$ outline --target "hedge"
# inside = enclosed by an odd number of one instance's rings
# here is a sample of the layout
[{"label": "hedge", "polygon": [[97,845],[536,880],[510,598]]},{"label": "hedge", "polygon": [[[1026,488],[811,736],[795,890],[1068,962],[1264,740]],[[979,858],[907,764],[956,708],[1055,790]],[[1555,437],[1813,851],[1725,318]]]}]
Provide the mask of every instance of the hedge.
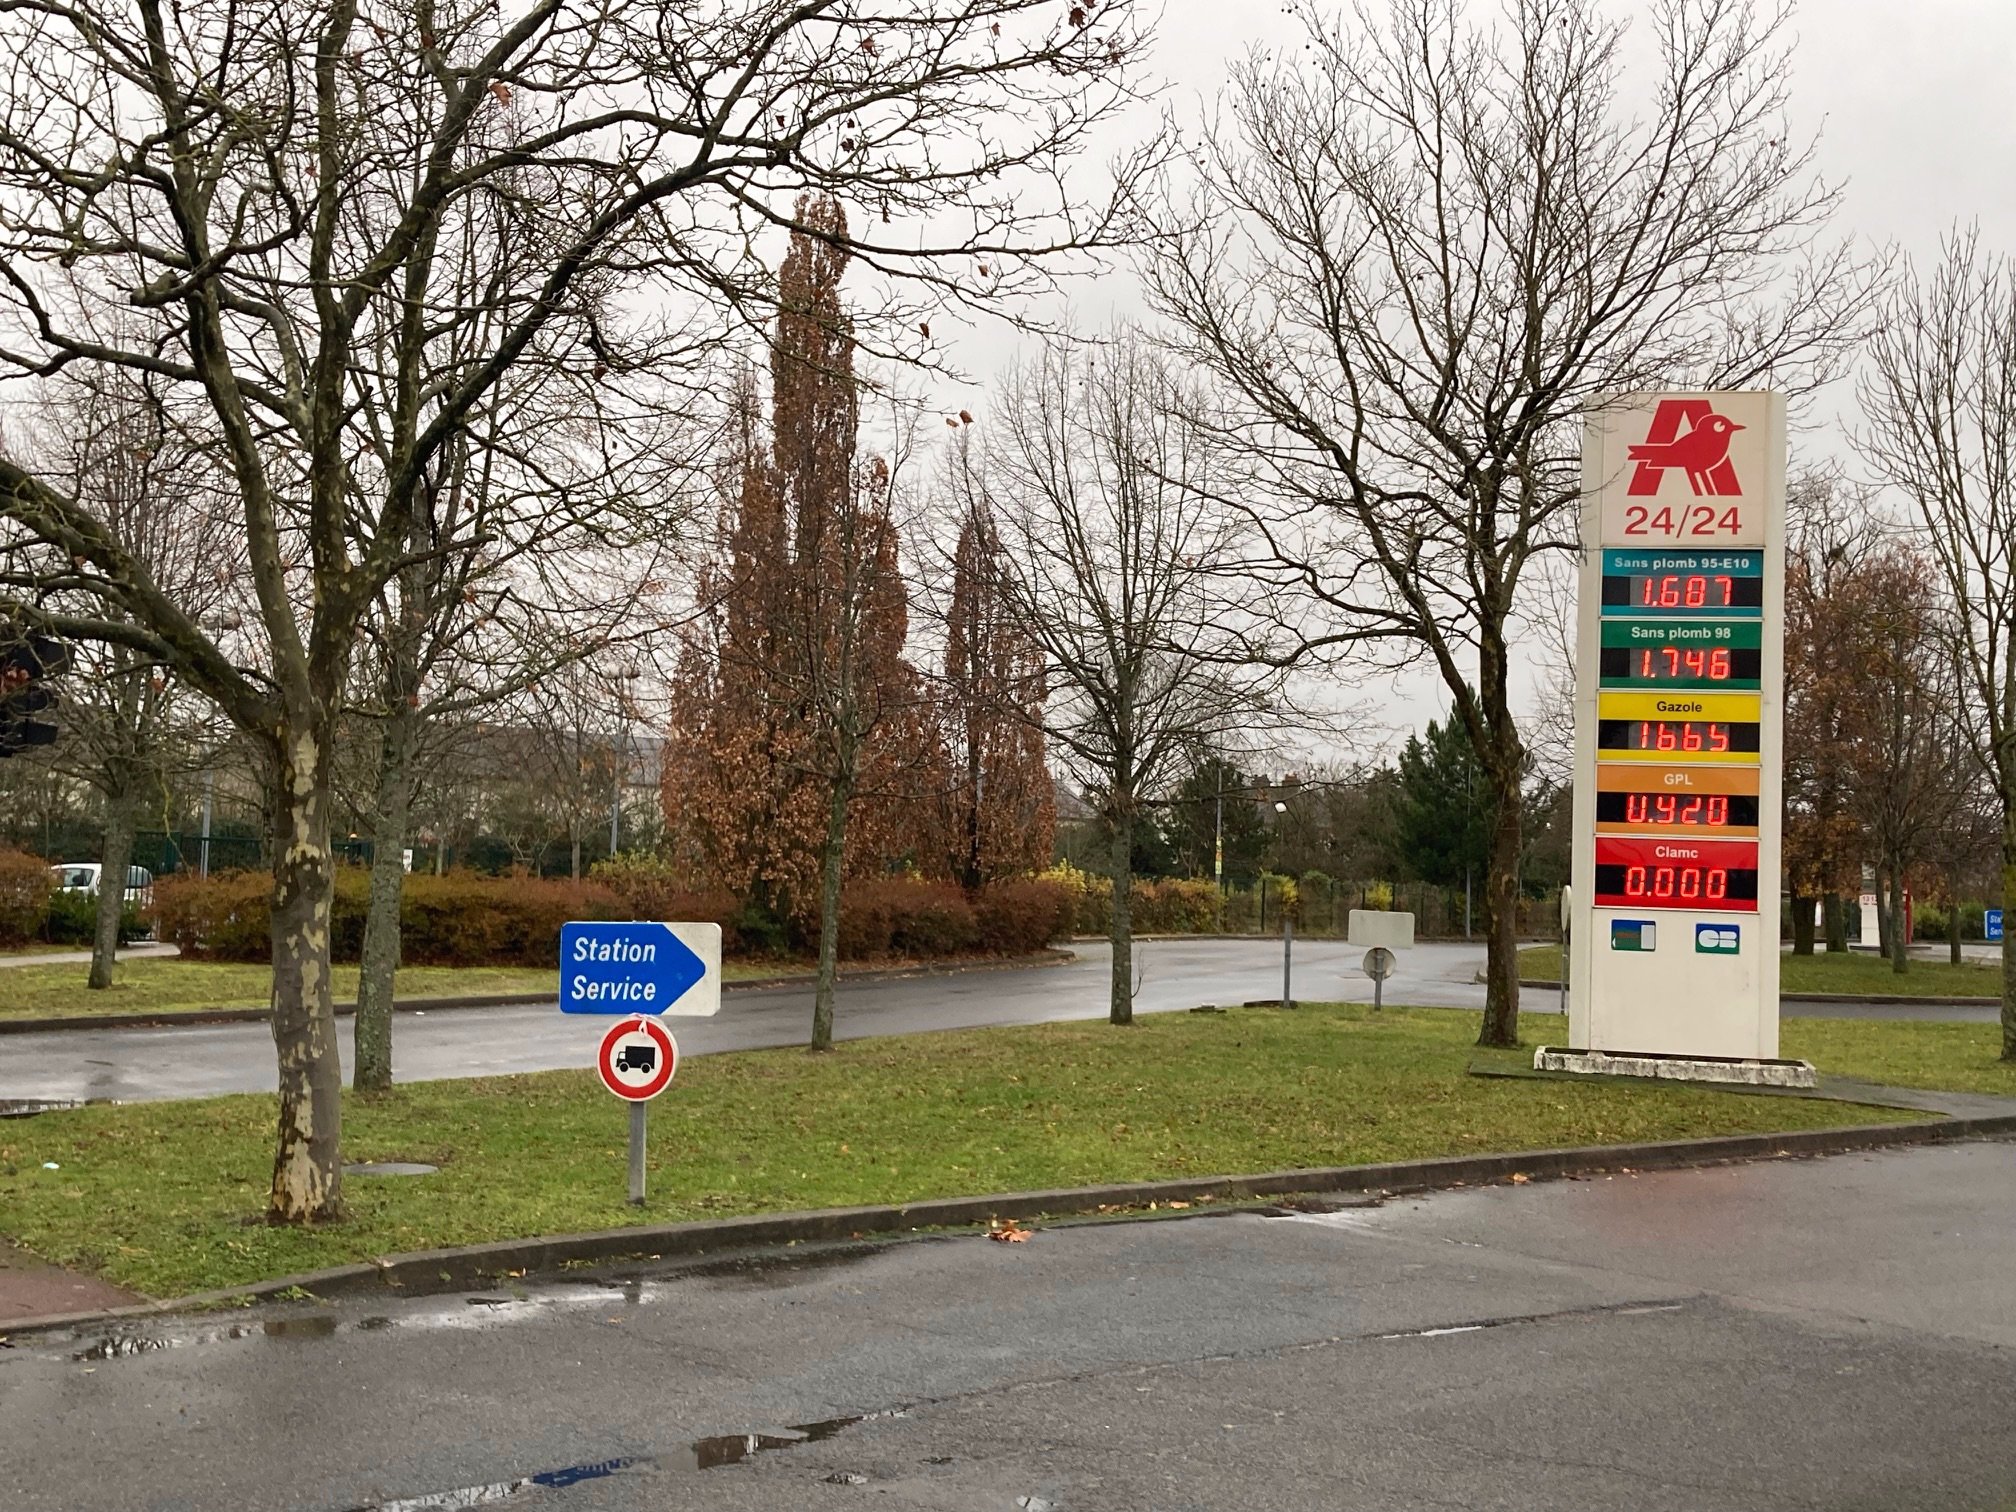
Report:
[{"label": "hedge", "polygon": [[[532,878],[409,875],[405,880],[401,912],[401,961],[410,965],[552,965],[557,959],[560,926],[571,919],[618,919],[632,916],[612,890],[599,884]],[[156,881],[151,912],[158,938],[175,943],[185,956],[198,959],[259,961],[270,960],[270,876],[255,872],[234,872],[209,878],[173,877]],[[360,868],[337,871],[331,920],[332,959],[346,964],[359,960],[368,905],[369,874]]]},{"label": "hedge", "polygon": [[40,938],[50,899],[55,890],[55,877],[46,861],[16,849],[0,848],[0,947],[24,946]]},{"label": "hedge", "polygon": [[[735,924],[741,907],[731,893],[682,885],[670,872],[645,862],[598,868],[591,880],[408,875],[401,907],[401,961],[409,965],[551,965],[557,960],[559,928],[568,920],[649,918],[712,921],[723,925],[724,954],[748,954]],[[1030,878],[993,884],[970,897],[954,884],[907,878],[849,882],[842,891],[840,954],[844,959],[927,958],[979,951],[1022,955],[1041,949],[1066,927],[1068,894],[1053,884]],[[160,939],[174,943],[191,959],[262,961],[270,959],[270,876],[238,871],[209,878],[171,877],[156,882],[150,915]],[[369,873],[346,867],[337,872],[331,926],[333,960],[349,964],[359,958],[368,903]]]}]

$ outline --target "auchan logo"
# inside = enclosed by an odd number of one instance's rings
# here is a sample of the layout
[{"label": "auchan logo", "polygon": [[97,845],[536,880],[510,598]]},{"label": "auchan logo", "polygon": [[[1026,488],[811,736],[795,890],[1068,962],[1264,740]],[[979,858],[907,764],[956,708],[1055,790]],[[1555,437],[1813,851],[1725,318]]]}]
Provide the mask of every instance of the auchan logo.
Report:
[{"label": "auchan logo", "polygon": [[1628,446],[1627,456],[1637,464],[1627,490],[1630,496],[1656,496],[1668,469],[1683,470],[1694,496],[1724,497],[1741,495],[1742,487],[1727,453],[1734,433],[1745,428],[1714,411],[1710,400],[1698,399],[1664,399],[1657,405],[1644,442]]}]

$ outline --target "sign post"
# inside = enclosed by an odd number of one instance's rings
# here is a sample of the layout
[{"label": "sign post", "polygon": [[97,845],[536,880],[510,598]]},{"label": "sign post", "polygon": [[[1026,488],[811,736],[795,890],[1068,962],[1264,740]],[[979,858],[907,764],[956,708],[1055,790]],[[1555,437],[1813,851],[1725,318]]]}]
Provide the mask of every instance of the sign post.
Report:
[{"label": "sign post", "polygon": [[630,1205],[642,1205],[645,1192],[645,1105],[665,1090],[676,1072],[678,1053],[672,1034],[655,1019],[637,1015],[616,1022],[604,1034],[597,1055],[597,1072],[608,1091],[630,1103],[628,1165]]},{"label": "sign post", "polygon": [[1777,1057],[1786,427],[1783,397],[1765,391],[1625,396],[1592,417],[1586,437],[1578,630],[1572,880],[1564,915],[1571,1051],[1705,1060],[1772,1061]]},{"label": "sign post", "polygon": [[603,1035],[596,1058],[597,1073],[608,1091],[629,1103],[628,1202],[641,1206],[645,1197],[646,1104],[669,1087],[679,1058],[675,1040],[656,1015],[711,1016],[720,1009],[721,930],[717,923],[569,922],[561,928],[559,1006],[564,1013],[621,1016]]}]

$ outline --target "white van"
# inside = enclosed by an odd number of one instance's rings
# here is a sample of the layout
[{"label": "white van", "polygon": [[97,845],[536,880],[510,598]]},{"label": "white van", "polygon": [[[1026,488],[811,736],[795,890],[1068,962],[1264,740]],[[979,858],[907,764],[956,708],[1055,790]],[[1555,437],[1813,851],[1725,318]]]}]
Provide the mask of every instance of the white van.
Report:
[{"label": "white van", "polygon": [[[97,895],[102,868],[101,863],[65,863],[50,867],[56,878],[59,891]],[[151,903],[152,872],[135,864],[129,867],[125,901],[129,904],[144,907]]]}]

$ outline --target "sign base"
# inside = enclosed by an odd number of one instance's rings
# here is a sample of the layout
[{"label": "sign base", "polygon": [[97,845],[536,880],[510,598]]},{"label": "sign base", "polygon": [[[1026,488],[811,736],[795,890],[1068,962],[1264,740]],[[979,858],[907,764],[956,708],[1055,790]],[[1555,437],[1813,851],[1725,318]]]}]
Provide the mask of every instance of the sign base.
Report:
[{"label": "sign base", "polygon": [[1817,1072],[1812,1063],[1800,1060],[1708,1057],[1646,1052],[1640,1053],[1541,1047],[1535,1050],[1533,1068],[1539,1071],[1786,1088],[1811,1089],[1817,1086]]}]

